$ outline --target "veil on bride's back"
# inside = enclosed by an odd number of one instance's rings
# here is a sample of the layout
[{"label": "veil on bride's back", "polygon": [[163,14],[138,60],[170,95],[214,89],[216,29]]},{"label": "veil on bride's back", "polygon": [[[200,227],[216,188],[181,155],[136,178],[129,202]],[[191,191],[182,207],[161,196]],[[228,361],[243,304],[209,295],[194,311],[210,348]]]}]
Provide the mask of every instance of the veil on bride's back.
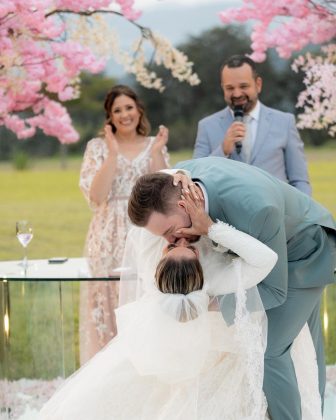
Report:
[{"label": "veil on bride's back", "polygon": [[[250,247],[250,264],[242,258],[236,258],[226,252],[214,252],[212,240],[203,236],[196,245],[200,250],[204,279],[203,289],[184,294],[161,293],[155,286],[154,275],[165,241],[140,228],[132,228],[128,236],[120,285],[120,295],[121,305],[116,311],[118,334],[109,344],[67,380],[42,409],[38,418],[42,420],[91,420],[95,418],[102,420],[223,420],[261,420],[266,418],[266,402],[262,389],[267,326],[266,318],[256,285],[268,273],[258,270],[256,257],[264,263],[265,259],[257,249],[258,245]],[[317,368],[311,378],[304,376],[305,386],[300,391],[304,401],[308,402],[306,410],[302,410],[304,420],[323,419],[319,413],[320,402],[317,385]],[[312,355],[307,365],[302,364],[301,370],[305,371],[313,365],[314,349],[311,341]],[[217,233],[229,230],[218,222]],[[233,243],[237,239],[237,234],[232,227]],[[240,240],[241,255],[246,245]],[[304,362],[303,352],[298,351],[299,357]],[[307,341],[304,341],[305,353],[308,348]],[[314,382],[315,392],[309,384]],[[304,412],[312,414],[305,417]]]},{"label": "veil on bride's back", "polygon": [[[219,411],[223,408],[210,408],[221,391],[229,395],[225,387],[235,390],[237,399],[242,398],[247,409],[246,418],[259,420],[265,416],[266,406],[262,391],[263,375],[263,360],[266,343],[267,324],[266,317],[256,285],[245,291],[241,278],[241,266],[239,258],[232,260],[230,269],[235,271],[236,281],[234,288],[228,289],[225,279],[227,260],[221,258],[221,254],[209,250],[211,243],[208,238],[202,238],[196,246],[201,249],[201,260],[204,276],[204,286],[202,290],[185,295],[169,295],[158,292],[155,285],[154,276],[157,265],[162,256],[162,250],[166,243],[165,239],[154,236],[143,228],[133,227],[128,235],[124,256],[120,287],[120,303],[119,314],[123,313],[122,305],[142,299],[144,300],[143,311],[147,313],[138,316],[137,321],[128,323],[127,335],[129,339],[130,357],[142,374],[157,374],[163,380],[173,383],[189,380],[198,376],[202,371],[202,378],[207,376],[203,373],[214,368],[221,377],[221,382],[216,384],[217,392],[212,401],[210,394],[204,390],[209,402],[207,407],[209,418],[220,418]],[[192,393],[187,397],[194,401],[194,407],[204,406],[197,399],[202,397],[196,387]],[[225,355],[231,366],[222,364],[220,354]],[[148,329],[141,327],[139,323],[148,322]],[[233,411],[235,402],[228,399],[225,404],[232,404]],[[181,312],[188,314],[181,323]],[[214,386],[208,383],[209,391],[214,392]],[[221,369],[227,370],[226,375]]]}]

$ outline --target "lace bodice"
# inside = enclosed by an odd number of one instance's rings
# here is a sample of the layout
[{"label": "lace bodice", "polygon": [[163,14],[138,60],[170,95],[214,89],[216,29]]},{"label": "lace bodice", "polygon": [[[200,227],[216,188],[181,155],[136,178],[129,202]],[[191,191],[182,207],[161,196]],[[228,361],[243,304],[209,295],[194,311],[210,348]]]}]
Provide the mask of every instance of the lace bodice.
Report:
[{"label": "lace bodice", "polygon": [[[138,177],[149,172],[150,166],[150,150],[154,140],[154,137],[149,137],[147,146],[135,158],[131,160],[119,153],[117,163],[117,174],[112,183],[110,192],[107,198],[107,202],[108,202],[119,197],[129,197],[133,186]],[[94,208],[96,206],[89,200],[89,193],[93,179],[108,155],[108,149],[105,142],[102,138],[95,138],[88,142],[81,170],[80,179],[80,187],[90,206]],[[165,148],[164,152],[167,163],[168,161],[167,148]]]},{"label": "lace bodice", "polygon": [[[151,147],[155,138],[148,138],[147,145],[132,161],[119,153],[117,160],[117,170],[116,175],[111,184],[107,198],[99,205],[90,201],[90,191],[93,180],[108,155],[108,149],[103,138],[96,138],[88,142],[80,174],[80,187],[93,212],[93,216],[88,231],[85,247],[85,252],[92,277],[105,277],[113,275],[113,270],[121,265],[126,236],[130,226],[127,210],[128,199],[133,185],[139,176],[150,172],[151,162]],[[80,324],[81,336],[81,362],[84,362],[107,343],[116,333],[114,310],[118,303],[118,288],[116,282],[100,281],[92,281],[81,284]],[[168,158],[166,147],[163,152],[167,162]]]}]

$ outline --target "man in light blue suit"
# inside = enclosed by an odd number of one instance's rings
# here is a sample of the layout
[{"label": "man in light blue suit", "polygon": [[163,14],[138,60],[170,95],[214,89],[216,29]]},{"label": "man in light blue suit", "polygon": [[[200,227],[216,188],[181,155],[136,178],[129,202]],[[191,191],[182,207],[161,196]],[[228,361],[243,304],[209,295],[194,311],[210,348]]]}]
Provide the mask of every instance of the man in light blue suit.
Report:
[{"label": "man in light blue suit", "polygon": [[[335,282],[334,270],[336,263],[336,226],[330,212],[307,195],[258,168],[231,160],[213,157],[180,162],[176,167],[188,172],[197,184],[197,193],[204,198],[204,206],[213,220],[219,219],[255,237],[278,253],[278,262],[272,271],[258,286],[268,319],[268,342],[265,358],[264,388],[272,420],[301,420],[300,396],[293,364],[290,355],[291,344],[306,322],[309,326],[317,355],[319,370],[319,387],[323,403],[325,383],[325,370],[323,344],[319,314],[320,297],[326,285]],[[186,208],[185,201],[181,199],[181,186],[173,186],[173,179],[171,175],[160,173],[154,173],[140,177],[133,188],[129,201],[128,213],[133,224],[144,227],[153,233],[164,237],[170,242],[175,242],[180,237],[192,238],[193,229]],[[222,314],[225,318],[225,307]]]},{"label": "man in light blue suit", "polygon": [[[258,96],[262,88],[262,80],[257,72],[255,63],[248,57],[241,55],[236,55],[229,58],[223,65],[221,69],[221,84],[224,94],[224,98],[228,106],[224,109],[205,118],[199,122],[193,157],[198,158],[210,156],[218,156],[244,162],[263,169],[283,181],[297,188],[306,194],[311,195],[311,190],[304,153],[304,146],[295,125],[295,119],[293,115],[267,107],[258,101]],[[235,121],[233,111],[235,106],[242,106],[245,116],[242,122]],[[238,154],[236,146],[237,142],[242,142],[242,151]]]}]

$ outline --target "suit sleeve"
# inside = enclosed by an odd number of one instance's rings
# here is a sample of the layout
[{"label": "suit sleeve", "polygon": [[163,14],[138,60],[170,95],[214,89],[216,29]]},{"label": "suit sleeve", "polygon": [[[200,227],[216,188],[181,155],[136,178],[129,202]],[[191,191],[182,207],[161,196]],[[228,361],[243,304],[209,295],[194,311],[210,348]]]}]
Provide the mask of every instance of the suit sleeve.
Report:
[{"label": "suit sleeve", "polygon": [[289,184],[297,188],[297,189],[310,196],[312,192],[308,174],[306,161],[304,153],[304,145],[301,139],[295,123],[295,119],[293,115],[289,114],[290,118],[288,128],[288,140],[287,145],[285,151],[285,163],[287,176]]},{"label": "suit sleeve", "polygon": [[206,130],[206,125],[204,121],[200,121],[198,124],[198,129],[195,144],[193,156],[194,159],[211,156],[225,157],[222,148],[221,143],[213,150],[211,149],[211,145],[208,133],[208,130]]},{"label": "suit sleeve", "polygon": [[278,259],[273,269],[258,286],[259,292],[265,308],[268,309],[276,307],[282,304],[286,300],[288,285],[288,272],[287,247],[285,229],[283,217],[275,206],[268,206],[263,208],[253,215],[249,222],[249,234],[258,239],[273,250],[278,255]]}]

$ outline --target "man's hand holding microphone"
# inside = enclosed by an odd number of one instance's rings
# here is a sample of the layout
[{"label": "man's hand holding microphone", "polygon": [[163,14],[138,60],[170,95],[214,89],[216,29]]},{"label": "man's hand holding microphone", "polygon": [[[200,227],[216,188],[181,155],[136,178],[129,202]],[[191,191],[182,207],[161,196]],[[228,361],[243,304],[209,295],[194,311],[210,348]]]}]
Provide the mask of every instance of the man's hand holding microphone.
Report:
[{"label": "man's hand holding microphone", "polygon": [[235,148],[238,154],[240,154],[242,147],[242,141],[244,140],[246,133],[246,127],[243,121],[244,113],[243,106],[239,105],[235,105],[233,112],[234,116],[234,121],[227,131],[226,135],[223,142],[222,146],[225,156],[231,155]]}]

